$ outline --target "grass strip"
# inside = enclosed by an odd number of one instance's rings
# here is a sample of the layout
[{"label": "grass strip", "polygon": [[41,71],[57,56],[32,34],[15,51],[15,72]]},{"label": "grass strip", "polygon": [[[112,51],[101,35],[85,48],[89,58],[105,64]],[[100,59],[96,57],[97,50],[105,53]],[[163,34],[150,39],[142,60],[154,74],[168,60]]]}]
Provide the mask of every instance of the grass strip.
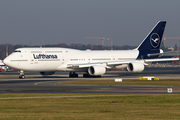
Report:
[{"label": "grass strip", "polygon": [[[180,119],[180,114],[179,116],[180,108],[180,94],[0,94],[0,98],[9,97],[23,97],[47,96],[51,96],[51,98],[39,98],[33,99],[35,98],[23,99],[8,99],[4,100],[0,99],[0,119],[6,120],[15,119],[19,120],[24,119],[28,120],[37,119],[43,120],[50,119],[56,120],[63,119],[73,120],[75,119],[82,120],[86,119],[87,120],[96,119],[94,120],[101,119],[105,120],[124,119],[148,119],[146,120],[155,119]],[[53,96],[65,96],[60,98],[53,98]],[[81,97],[75,97],[79,95]],[[92,95],[96,95],[95,97]]]}]

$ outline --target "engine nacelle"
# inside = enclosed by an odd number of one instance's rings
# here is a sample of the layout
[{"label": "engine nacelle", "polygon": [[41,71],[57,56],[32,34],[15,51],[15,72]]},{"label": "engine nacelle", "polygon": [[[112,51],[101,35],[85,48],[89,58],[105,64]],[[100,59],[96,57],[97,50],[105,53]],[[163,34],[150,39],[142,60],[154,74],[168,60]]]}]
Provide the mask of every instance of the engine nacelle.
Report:
[{"label": "engine nacelle", "polygon": [[127,67],[127,70],[131,72],[142,72],[144,69],[144,65],[141,63],[135,62],[133,63],[129,63]]},{"label": "engine nacelle", "polygon": [[92,66],[88,68],[88,73],[91,75],[96,76],[105,74],[106,70],[107,69],[103,66]]},{"label": "engine nacelle", "polygon": [[40,72],[41,75],[52,75],[56,72]]}]

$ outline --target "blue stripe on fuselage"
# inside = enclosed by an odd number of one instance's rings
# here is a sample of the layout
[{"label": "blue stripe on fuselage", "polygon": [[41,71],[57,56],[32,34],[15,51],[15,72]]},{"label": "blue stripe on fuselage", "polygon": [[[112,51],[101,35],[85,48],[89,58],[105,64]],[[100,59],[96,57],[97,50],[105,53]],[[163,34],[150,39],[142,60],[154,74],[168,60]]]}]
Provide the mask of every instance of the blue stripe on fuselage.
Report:
[{"label": "blue stripe on fuselage", "polygon": [[139,54],[137,58],[138,59],[147,59],[158,58],[159,56],[160,55],[154,56],[147,57],[149,56],[146,55],[151,54],[160,53],[160,52],[159,48],[158,50],[139,50]]}]

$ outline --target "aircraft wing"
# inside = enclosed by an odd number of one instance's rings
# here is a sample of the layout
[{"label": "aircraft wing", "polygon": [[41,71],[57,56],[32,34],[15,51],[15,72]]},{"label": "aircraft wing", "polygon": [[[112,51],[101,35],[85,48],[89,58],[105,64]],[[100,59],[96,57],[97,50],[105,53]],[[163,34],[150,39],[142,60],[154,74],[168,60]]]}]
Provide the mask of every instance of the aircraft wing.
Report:
[{"label": "aircraft wing", "polygon": [[104,66],[107,68],[111,68],[108,66],[115,66],[125,64],[127,64],[133,61],[134,61],[136,60],[132,60],[130,61],[118,61],[106,62],[102,62],[90,63],[76,64],[68,64],[67,67],[70,68],[85,68],[97,65]]},{"label": "aircraft wing", "polygon": [[168,61],[179,60],[179,58],[162,58],[158,59],[147,59],[133,60],[116,61],[104,62],[90,63],[76,64],[68,64],[67,67],[70,68],[87,68],[91,66],[97,65],[104,66],[107,68],[111,68],[112,66],[116,66],[120,65],[127,64],[134,62],[138,62],[144,64],[144,65],[148,65],[147,63],[162,61]]},{"label": "aircraft wing", "polygon": [[179,60],[180,58],[161,58],[157,59],[144,59],[134,60],[126,61],[112,62],[108,62],[107,65],[112,65],[116,66],[119,65],[126,64],[134,62],[139,62],[144,64],[145,65],[149,65],[147,63],[155,62],[166,61],[170,61]]}]

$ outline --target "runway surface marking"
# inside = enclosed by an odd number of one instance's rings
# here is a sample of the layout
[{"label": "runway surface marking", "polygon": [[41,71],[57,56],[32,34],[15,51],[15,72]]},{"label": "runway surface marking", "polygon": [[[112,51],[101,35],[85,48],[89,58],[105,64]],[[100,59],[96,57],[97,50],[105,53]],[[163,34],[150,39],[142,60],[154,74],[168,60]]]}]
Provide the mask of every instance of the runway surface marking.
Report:
[{"label": "runway surface marking", "polygon": [[46,81],[42,82],[38,82],[34,83],[34,85],[43,84],[43,83],[54,82],[52,81]]},{"label": "runway surface marking", "polygon": [[132,95],[86,95],[82,96],[84,95],[80,96],[49,96],[35,97],[14,97],[0,98],[0,100],[4,100],[15,99],[38,99],[43,98],[43,99],[47,98],[45,99],[54,98],[75,98],[78,97],[76,98],[89,97],[119,97],[134,96],[153,96],[162,95],[160,96],[164,95],[168,96],[166,95],[180,95],[178,94],[142,94],[144,95],[140,94],[132,94],[134,95],[130,94]]}]

